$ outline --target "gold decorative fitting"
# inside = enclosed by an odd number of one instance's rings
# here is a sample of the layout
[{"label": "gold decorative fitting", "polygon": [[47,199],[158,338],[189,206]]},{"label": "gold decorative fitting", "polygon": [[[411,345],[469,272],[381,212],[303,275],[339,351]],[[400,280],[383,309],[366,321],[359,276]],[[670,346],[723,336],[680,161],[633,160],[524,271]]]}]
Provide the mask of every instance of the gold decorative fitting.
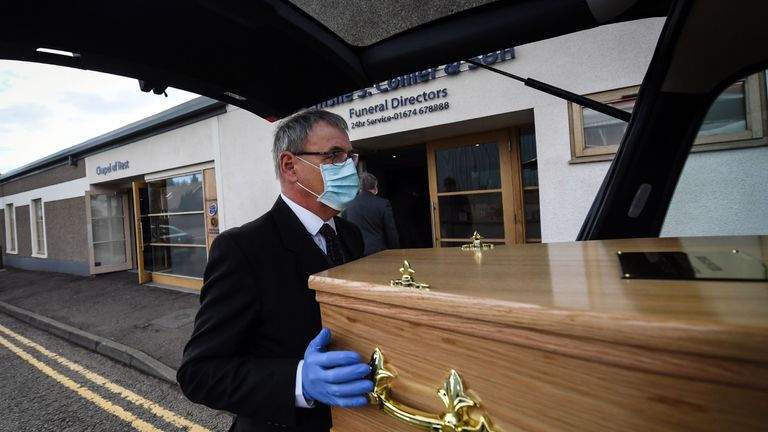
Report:
[{"label": "gold decorative fitting", "polygon": [[395,371],[387,369],[387,364],[380,349],[376,348],[371,357],[370,365],[372,369],[371,375],[374,382],[374,390],[367,395],[371,404],[400,421],[419,429],[437,432],[500,432],[499,428],[494,428],[489,418],[482,414],[479,420],[470,416],[470,410],[474,410],[480,407],[480,403],[474,400],[465,394],[463,383],[459,375],[455,370],[451,370],[442,388],[437,389],[437,393],[446,406],[446,411],[440,414],[431,414],[408,407],[394,400],[391,394],[391,384],[396,376]]},{"label": "gold decorative fitting", "polygon": [[425,290],[429,290],[429,284],[423,283],[416,283],[412,275],[416,272],[410,267],[408,260],[404,260],[403,267],[399,269],[402,276],[401,279],[394,279],[390,281],[390,285],[394,287],[402,287],[420,289]]},{"label": "gold decorative fitting", "polygon": [[490,243],[483,243],[481,240],[485,237],[483,237],[476,231],[475,231],[470,239],[471,243],[460,246],[462,250],[478,250],[493,249],[494,245]]}]

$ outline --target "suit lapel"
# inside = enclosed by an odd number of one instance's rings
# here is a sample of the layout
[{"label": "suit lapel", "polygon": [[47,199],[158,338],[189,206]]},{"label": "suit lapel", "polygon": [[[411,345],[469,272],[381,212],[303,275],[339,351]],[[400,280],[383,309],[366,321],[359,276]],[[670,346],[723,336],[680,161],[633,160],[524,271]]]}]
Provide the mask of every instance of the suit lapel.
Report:
[{"label": "suit lapel", "polygon": [[313,274],[327,269],[333,266],[333,264],[329,257],[319,248],[312,237],[298,218],[286,203],[279,196],[271,211],[275,224],[278,228],[279,234],[285,249],[296,255],[296,263],[300,270],[307,274]]},{"label": "suit lapel", "polygon": [[343,248],[347,262],[358,259],[362,256],[360,252],[363,248],[363,246],[360,242],[358,237],[354,235],[351,231],[350,223],[342,218],[338,217],[334,217],[336,227],[338,236]]}]

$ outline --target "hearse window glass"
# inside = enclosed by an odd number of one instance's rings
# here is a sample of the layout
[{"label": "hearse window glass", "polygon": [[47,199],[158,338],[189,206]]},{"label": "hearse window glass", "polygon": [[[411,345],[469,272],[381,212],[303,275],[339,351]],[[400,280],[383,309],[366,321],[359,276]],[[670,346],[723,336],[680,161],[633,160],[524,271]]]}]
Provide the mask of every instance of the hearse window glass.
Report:
[{"label": "hearse window glass", "polygon": [[[662,237],[681,236],[764,235],[768,235],[768,193],[766,187],[768,180],[768,142],[762,132],[766,127],[766,106],[765,75],[761,73],[738,81],[729,86],[714,102],[700,128],[697,144],[689,155],[671,201],[661,232]],[[740,145],[725,145],[720,141],[704,141],[713,137],[731,137]]]},{"label": "hearse window glass", "polygon": [[746,111],[745,81],[741,80],[729,86],[718,98],[718,101],[711,107],[699,131],[698,136],[705,137],[722,134],[730,134],[742,132],[747,130]]},{"label": "hearse window glass", "polygon": [[733,83],[722,92],[710,108],[696,138],[697,151],[723,148],[725,144],[745,146],[758,145],[765,143],[765,122],[764,115],[766,103],[765,88],[765,73],[751,75]]}]

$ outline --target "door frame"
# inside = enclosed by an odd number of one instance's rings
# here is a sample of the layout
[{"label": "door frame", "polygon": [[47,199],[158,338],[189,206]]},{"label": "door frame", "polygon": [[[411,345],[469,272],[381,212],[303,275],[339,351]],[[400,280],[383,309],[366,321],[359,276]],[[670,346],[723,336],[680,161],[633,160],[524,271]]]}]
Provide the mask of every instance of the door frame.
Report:
[{"label": "door frame", "polygon": [[141,188],[147,188],[147,183],[144,181],[132,181],[133,205],[133,209],[135,233],[137,264],[138,281],[140,285],[152,280],[152,274],[148,271],[146,271],[144,264],[144,253],[143,228],[141,218],[140,197],[139,193]]},{"label": "door frame", "polygon": [[[87,235],[89,259],[89,268],[90,274],[100,274],[118,271],[131,270],[133,261],[131,244],[130,223],[130,211],[127,193],[118,191],[90,190],[85,192],[86,229]],[[123,222],[123,233],[125,245],[125,253],[126,259],[124,263],[101,266],[95,266],[95,252],[93,243],[94,239],[93,233],[91,197],[95,195],[118,195],[121,199]]]},{"label": "door frame", "polygon": [[[139,193],[141,189],[148,187],[146,181],[134,181],[132,184],[134,203],[134,210],[137,257],[137,269],[139,284],[144,284],[151,281],[160,284],[195,290],[199,291],[203,285],[203,279],[199,278],[179,275],[164,274],[147,270],[144,265],[144,252],[143,229],[141,218],[140,200]],[[212,239],[206,241],[206,256],[209,249],[209,244]]]}]

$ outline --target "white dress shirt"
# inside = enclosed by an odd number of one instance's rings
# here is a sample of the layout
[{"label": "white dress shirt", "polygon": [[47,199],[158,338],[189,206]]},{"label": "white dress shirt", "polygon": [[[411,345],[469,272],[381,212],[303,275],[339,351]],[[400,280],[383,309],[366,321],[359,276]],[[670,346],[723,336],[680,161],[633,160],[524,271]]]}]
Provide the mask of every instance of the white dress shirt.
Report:
[{"label": "white dress shirt", "polygon": [[[336,231],[335,223],[333,217],[327,221],[323,221],[320,217],[296,203],[281,193],[281,197],[302,223],[320,249],[325,253],[327,253],[325,238],[319,232],[320,228],[326,223],[328,224]],[[305,399],[303,395],[302,378],[303,360],[301,360],[298,365],[296,373],[295,400],[297,407],[306,408],[312,408],[314,405],[314,401]]]}]

